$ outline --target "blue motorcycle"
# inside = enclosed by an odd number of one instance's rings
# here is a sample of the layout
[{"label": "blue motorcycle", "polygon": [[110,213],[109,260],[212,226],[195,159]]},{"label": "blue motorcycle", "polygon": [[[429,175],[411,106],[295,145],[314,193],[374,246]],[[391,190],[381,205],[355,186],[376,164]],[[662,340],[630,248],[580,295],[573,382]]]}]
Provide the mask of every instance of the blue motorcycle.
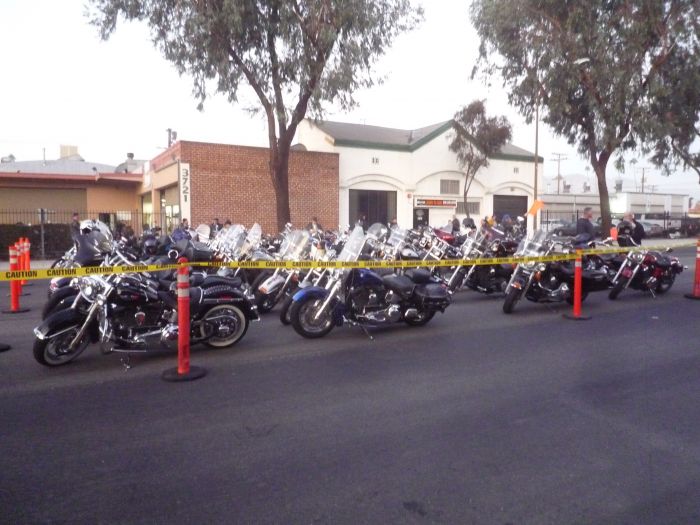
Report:
[{"label": "blue motorcycle", "polygon": [[[334,327],[349,323],[363,328],[391,323],[404,322],[412,326],[422,326],[429,322],[438,311],[444,312],[451,300],[445,285],[441,283],[426,269],[409,269],[403,275],[395,274],[383,275],[378,271],[363,268],[359,269],[336,269],[331,272],[323,286],[311,286],[303,288],[294,295],[289,315],[292,325],[297,333],[308,338],[325,337]],[[359,225],[352,232],[338,258],[339,261],[352,262],[359,260],[367,250],[375,247],[379,240],[386,237],[386,227],[377,223],[368,229],[367,235]]]}]

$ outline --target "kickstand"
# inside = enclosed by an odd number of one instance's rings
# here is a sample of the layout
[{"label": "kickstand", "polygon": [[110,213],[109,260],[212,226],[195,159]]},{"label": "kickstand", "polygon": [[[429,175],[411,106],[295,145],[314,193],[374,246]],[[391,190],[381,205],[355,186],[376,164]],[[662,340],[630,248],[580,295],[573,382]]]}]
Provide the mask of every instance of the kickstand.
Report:
[{"label": "kickstand", "polygon": [[121,356],[120,360],[124,368],[124,371],[129,371],[132,367],[131,362],[131,358],[129,353],[126,353]]},{"label": "kickstand", "polygon": [[358,324],[358,325],[368,338],[373,341],[374,339],[374,337],[370,334],[365,326],[361,324]]}]

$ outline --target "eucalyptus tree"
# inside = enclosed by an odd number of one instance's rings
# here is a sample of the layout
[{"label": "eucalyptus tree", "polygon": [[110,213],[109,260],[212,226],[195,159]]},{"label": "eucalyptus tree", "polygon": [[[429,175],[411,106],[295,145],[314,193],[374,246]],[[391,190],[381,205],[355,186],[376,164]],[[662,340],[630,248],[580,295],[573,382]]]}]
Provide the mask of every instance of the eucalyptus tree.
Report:
[{"label": "eucalyptus tree", "polygon": [[[470,16],[481,40],[479,59],[473,72],[488,75],[499,73],[509,93],[509,101],[530,121],[537,105],[544,109],[543,121],[587,158],[597,177],[604,232],[610,227],[609,196],[605,177],[608,164],[614,155],[620,160],[626,151],[655,152],[655,163],[670,162],[688,152],[697,119],[700,84],[697,80],[700,63],[698,40],[700,17],[700,2],[693,0],[473,0]],[[674,98],[674,87],[682,86],[687,92],[680,98]],[[695,83],[687,80],[688,71],[694,71]]]},{"label": "eucalyptus tree", "polygon": [[465,173],[465,183],[463,193],[464,204],[467,216],[470,217],[467,202],[467,196],[472,183],[478,171],[488,166],[490,157],[497,152],[511,139],[512,131],[510,124],[505,116],[496,117],[487,115],[483,100],[475,100],[455,113],[453,120],[453,134],[449,147],[457,156],[458,161]]},{"label": "eucalyptus tree", "polygon": [[258,103],[252,110],[263,113],[267,123],[269,148],[269,168],[276,196],[277,222],[281,229],[290,218],[288,167],[291,143],[298,125],[308,112],[319,117],[327,105],[334,104],[346,110],[356,105],[355,92],[381,81],[372,71],[375,62],[402,32],[412,29],[422,18],[422,9],[410,0],[89,0],[88,15],[103,39],[110,38],[120,19],[145,22],[151,30],[153,43],[181,74],[190,75],[193,80],[193,92],[201,107],[211,89],[226,95],[231,103],[238,103],[243,87],[251,88]]}]

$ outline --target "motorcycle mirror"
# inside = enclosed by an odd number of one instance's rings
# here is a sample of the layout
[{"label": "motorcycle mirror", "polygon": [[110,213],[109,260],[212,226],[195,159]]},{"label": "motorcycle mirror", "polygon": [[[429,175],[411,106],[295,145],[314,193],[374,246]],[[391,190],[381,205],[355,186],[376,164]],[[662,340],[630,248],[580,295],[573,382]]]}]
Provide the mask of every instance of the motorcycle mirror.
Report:
[{"label": "motorcycle mirror", "polygon": [[169,250],[167,254],[170,259],[177,259],[178,255],[178,254],[177,250],[172,249],[174,250]]},{"label": "motorcycle mirror", "polygon": [[666,253],[670,253],[673,252],[673,248],[669,247],[668,246],[665,250]]}]

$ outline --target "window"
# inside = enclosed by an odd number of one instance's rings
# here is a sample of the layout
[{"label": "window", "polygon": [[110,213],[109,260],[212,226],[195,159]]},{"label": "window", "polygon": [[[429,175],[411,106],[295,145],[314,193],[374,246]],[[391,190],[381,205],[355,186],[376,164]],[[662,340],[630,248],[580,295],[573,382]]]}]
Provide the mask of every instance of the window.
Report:
[{"label": "window", "polygon": [[514,167],[513,170],[514,173],[517,174],[519,173],[519,167]]},{"label": "window", "polygon": [[459,186],[460,180],[440,180],[440,194],[459,194]]},{"label": "window", "polygon": [[457,201],[457,209],[456,213],[461,215],[463,214],[467,214],[467,209],[469,214],[469,215],[473,215],[480,216],[480,202],[468,202],[466,210],[463,201]]},{"label": "window", "polygon": [[379,164],[379,158],[377,157],[372,157],[372,164]]}]

